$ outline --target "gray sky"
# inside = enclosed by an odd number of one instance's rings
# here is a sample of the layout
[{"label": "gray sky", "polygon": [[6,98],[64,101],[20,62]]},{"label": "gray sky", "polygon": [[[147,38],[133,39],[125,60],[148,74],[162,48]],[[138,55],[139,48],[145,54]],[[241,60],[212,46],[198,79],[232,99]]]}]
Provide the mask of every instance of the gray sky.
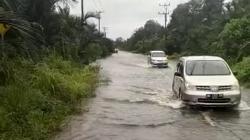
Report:
[{"label": "gray sky", "polygon": [[[157,21],[161,24],[164,25],[164,19],[163,15],[158,15],[158,12],[163,12],[164,8],[159,6],[160,3],[168,3],[170,2],[169,12],[171,13],[176,6],[181,3],[183,3],[188,1],[190,0],[156,0],[84,0],[85,2],[85,11],[98,11],[100,10],[105,12],[102,15],[102,22],[101,26],[104,27],[108,27],[107,34],[108,38],[116,39],[117,37],[121,37],[125,39],[130,37],[134,32],[135,30],[144,25],[147,20],[152,19]],[[80,2],[76,3],[78,4],[73,4],[71,10],[71,14],[78,15],[80,15],[81,12],[80,7]],[[96,24],[96,20],[93,19],[89,21],[91,22],[95,22]]]}]

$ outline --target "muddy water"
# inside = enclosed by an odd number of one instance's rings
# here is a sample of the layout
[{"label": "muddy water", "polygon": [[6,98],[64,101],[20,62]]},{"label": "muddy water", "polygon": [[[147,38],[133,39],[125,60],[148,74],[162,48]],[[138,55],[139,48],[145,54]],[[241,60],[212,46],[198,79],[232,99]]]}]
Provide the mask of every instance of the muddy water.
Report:
[{"label": "muddy water", "polygon": [[165,69],[152,68],[148,66],[146,56],[124,52],[118,52],[120,53],[99,62],[102,67],[101,73],[103,82],[96,91],[97,97],[91,100],[88,106],[89,111],[81,115],[73,117],[68,126],[54,139],[59,140],[202,140],[242,140],[250,140],[250,109],[247,105],[250,104],[250,90],[243,89],[243,101],[240,107],[232,110],[228,109],[195,109],[187,107],[174,97],[171,91],[171,87],[173,75],[176,63],[171,61],[169,68]]}]

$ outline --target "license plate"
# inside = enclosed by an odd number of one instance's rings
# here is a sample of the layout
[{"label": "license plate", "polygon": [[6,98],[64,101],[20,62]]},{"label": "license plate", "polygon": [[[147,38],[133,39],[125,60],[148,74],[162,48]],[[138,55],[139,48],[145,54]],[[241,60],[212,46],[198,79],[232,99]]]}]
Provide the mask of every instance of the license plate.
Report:
[{"label": "license plate", "polygon": [[211,99],[219,99],[224,97],[224,95],[222,94],[208,94],[207,93],[206,98]]}]

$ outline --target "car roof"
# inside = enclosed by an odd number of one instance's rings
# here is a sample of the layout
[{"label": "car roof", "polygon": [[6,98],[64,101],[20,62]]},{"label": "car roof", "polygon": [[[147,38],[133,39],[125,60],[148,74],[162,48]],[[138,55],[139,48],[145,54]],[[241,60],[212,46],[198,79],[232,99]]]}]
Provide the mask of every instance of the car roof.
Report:
[{"label": "car roof", "polygon": [[166,53],[163,51],[150,51],[150,53]]},{"label": "car roof", "polygon": [[184,56],[186,57],[182,57],[179,59],[185,61],[194,60],[219,60],[224,61],[221,57],[215,56]]}]

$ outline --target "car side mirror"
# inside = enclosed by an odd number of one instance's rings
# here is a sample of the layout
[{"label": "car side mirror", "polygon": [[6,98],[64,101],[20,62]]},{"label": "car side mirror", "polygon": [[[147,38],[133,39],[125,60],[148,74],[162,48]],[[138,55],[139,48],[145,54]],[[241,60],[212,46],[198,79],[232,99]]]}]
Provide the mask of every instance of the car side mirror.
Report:
[{"label": "car side mirror", "polygon": [[180,63],[179,63],[176,65],[177,69],[180,65]]},{"label": "car side mirror", "polygon": [[175,74],[175,76],[182,77],[182,74],[178,72],[175,72],[174,76]]}]

